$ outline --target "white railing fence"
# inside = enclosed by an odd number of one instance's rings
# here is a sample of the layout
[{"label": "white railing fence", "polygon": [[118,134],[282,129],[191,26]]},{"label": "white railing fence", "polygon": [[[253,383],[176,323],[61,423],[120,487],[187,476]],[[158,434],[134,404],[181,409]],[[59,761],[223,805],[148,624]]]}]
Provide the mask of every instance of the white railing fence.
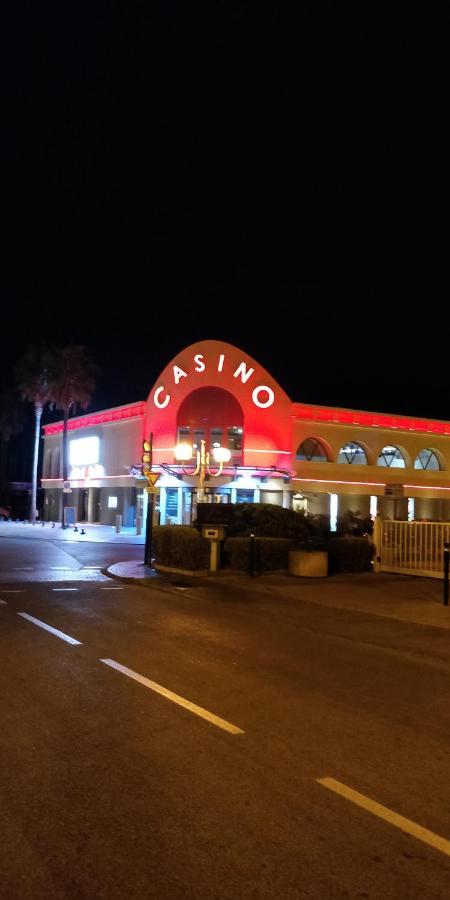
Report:
[{"label": "white railing fence", "polygon": [[378,570],[388,572],[438,578],[443,578],[444,543],[450,542],[450,522],[414,522],[385,520],[376,522],[376,527],[374,533],[374,539],[378,561]]}]

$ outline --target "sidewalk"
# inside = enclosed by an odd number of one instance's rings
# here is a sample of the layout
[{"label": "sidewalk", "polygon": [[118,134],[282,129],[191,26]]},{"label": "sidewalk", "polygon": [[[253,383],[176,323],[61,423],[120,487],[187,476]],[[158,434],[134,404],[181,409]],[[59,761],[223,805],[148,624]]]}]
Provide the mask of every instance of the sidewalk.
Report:
[{"label": "sidewalk", "polygon": [[145,534],[136,535],[136,528],[122,527],[121,532],[117,534],[114,526],[90,524],[78,524],[76,532],[73,526],[69,526],[64,530],[58,522],[53,528],[51,522],[37,522],[34,526],[30,523],[21,523],[0,521],[0,538],[4,537],[20,539],[27,538],[38,540],[65,541],[102,542],[121,544],[130,544],[145,545]]},{"label": "sidewalk", "polygon": [[216,576],[163,576],[135,561],[111,565],[106,571],[110,576],[131,583],[167,588],[172,583],[206,588],[221,600],[250,601],[253,597],[259,601],[277,602],[281,605],[305,602],[378,616],[431,627],[450,629],[450,606],[444,607],[442,603],[442,583],[435,579],[415,578],[401,575],[364,573],[336,575],[322,579],[296,578],[283,573],[270,573],[253,578],[243,573],[230,573],[223,571]]}]

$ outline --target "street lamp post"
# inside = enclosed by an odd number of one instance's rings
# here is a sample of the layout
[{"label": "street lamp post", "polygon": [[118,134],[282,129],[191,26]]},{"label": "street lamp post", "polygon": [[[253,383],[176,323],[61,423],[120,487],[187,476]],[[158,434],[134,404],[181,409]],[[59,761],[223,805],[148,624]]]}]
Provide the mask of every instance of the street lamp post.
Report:
[{"label": "street lamp post", "polygon": [[145,440],[143,444],[142,467],[142,471],[147,480],[147,485],[146,490],[148,497],[146,527],[145,547],[144,554],[144,566],[152,567],[152,548],[153,526],[153,495],[158,492],[155,487],[156,482],[159,477],[159,473],[152,473],[152,453],[153,435],[151,432],[149,441]]},{"label": "street lamp post", "polygon": [[188,472],[183,464],[191,459],[193,455],[193,449],[191,445],[187,443],[180,443],[175,448],[175,457],[181,463],[184,473],[191,476],[199,475],[197,497],[197,502],[204,502],[204,485],[206,473],[216,478],[222,473],[224,464],[230,460],[231,454],[227,447],[214,447],[211,452],[214,462],[218,464],[218,471],[213,471],[210,465],[210,452],[205,450],[206,444],[204,439],[200,440],[200,450],[196,450],[196,465],[194,471]]}]

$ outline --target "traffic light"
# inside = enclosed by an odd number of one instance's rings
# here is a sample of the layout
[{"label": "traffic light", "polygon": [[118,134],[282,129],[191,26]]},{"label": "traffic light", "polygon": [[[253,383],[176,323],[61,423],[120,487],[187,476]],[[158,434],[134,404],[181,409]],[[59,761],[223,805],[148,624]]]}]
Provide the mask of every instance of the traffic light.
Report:
[{"label": "traffic light", "polygon": [[143,446],[142,463],[144,467],[151,466],[152,462],[152,446],[150,442],[146,440],[143,441]]}]

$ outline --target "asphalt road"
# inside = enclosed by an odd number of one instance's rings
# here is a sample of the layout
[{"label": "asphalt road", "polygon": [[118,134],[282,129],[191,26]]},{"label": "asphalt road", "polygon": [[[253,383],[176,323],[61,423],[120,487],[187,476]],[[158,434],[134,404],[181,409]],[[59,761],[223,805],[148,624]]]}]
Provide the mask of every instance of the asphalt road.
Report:
[{"label": "asphalt road", "polygon": [[[282,606],[242,597],[221,601],[204,589],[162,591],[113,583],[73,558],[72,580],[36,580],[46,573],[43,565],[20,576],[21,549],[0,544],[0,684],[2,778],[0,784],[0,895],[3,900],[79,898],[327,898],[448,898],[450,881],[450,817],[449,760],[450,706],[448,636],[435,629],[312,604]],[[414,837],[401,828],[427,828]],[[8,581],[12,561],[16,576]],[[108,552],[102,544],[93,555]],[[60,632],[44,631],[42,623]]]}]

